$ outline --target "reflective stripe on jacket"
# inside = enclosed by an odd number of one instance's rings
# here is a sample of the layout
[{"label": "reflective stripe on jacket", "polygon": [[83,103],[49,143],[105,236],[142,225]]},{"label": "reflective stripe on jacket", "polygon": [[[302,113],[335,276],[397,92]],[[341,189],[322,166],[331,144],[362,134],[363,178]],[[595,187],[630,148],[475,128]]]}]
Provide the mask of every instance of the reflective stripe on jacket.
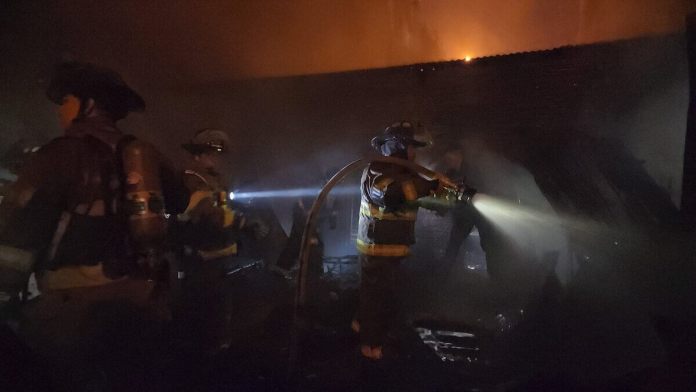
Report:
[{"label": "reflective stripe on jacket", "polygon": [[361,194],[361,202],[357,244],[357,248],[359,252],[366,255],[388,257],[403,257],[409,255],[409,246],[415,242],[415,228],[416,216],[418,208],[417,199],[428,195],[436,186],[436,182],[428,181],[405,169],[395,165],[379,163],[373,163],[363,172]]},{"label": "reflective stripe on jacket", "polygon": [[218,179],[206,173],[202,174],[191,170],[186,170],[184,180],[190,194],[189,204],[184,212],[177,217],[182,229],[182,239],[186,245],[194,249],[197,255],[203,259],[208,260],[237,254],[237,244],[236,240],[239,234],[239,230],[244,226],[244,217],[233,210],[226,204],[226,193],[218,184]]}]

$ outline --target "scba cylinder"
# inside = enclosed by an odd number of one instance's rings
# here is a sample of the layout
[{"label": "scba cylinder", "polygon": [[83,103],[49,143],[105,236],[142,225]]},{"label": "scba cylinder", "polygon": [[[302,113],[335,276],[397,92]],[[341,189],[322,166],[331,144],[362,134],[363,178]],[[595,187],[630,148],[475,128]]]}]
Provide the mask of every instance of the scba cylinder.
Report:
[{"label": "scba cylinder", "polygon": [[124,148],[122,154],[125,194],[124,207],[128,220],[128,225],[131,239],[139,253],[149,254],[157,250],[163,242],[167,232],[167,228],[160,176],[160,160],[158,151],[150,144],[136,139],[128,143]]}]

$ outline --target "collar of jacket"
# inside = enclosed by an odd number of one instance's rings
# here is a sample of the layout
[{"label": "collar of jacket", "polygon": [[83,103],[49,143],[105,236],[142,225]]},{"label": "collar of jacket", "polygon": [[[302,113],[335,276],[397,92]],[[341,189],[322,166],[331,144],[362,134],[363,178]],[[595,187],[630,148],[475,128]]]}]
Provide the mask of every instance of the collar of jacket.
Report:
[{"label": "collar of jacket", "polygon": [[105,117],[98,116],[94,117],[89,117],[75,121],[65,132],[65,136],[72,137],[82,137],[90,135],[115,148],[119,141],[123,136],[122,132],[116,128],[115,123],[110,119]]}]

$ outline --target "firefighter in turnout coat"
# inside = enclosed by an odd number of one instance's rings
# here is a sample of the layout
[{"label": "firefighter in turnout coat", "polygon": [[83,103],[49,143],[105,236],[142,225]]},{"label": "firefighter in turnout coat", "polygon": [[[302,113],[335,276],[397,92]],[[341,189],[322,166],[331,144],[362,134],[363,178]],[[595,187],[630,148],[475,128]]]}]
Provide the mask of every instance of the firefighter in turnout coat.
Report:
[{"label": "firefighter in turnout coat", "polygon": [[[361,266],[361,283],[358,315],[352,326],[355,331],[360,333],[361,354],[369,359],[380,359],[382,355],[382,348],[390,322],[394,318],[397,307],[395,292],[397,281],[397,272],[401,262],[409,253],[409,248],[415,241],[415,230],[416,216],[419,206],[418,199],[435,193],[441,185],[442,180],[429,181],[408,169],[394,164],[376,162],[370,164],[363,172],[361,183],[361,202],[357,242]],[[387,127],[382,136],[375,137],[372,141],[373,146],[381,155],[409,160],[415,160],[415,149],[427,144],[414,139],[414,127],[410,122],[402,121]]]}]

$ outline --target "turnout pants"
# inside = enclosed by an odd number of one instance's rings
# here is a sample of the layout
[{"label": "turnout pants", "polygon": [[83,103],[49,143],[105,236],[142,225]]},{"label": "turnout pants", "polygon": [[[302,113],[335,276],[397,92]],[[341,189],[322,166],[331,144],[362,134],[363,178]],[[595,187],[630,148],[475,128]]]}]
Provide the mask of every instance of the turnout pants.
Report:
[{"label": "turnout pants", "polygon": [[176,319],[180,329],[181,337],[191,344],[194,349],[206,352],[214,352],[227,343],[229,339],[230,312],[231,302],[229,282],[225,275],[227,265],[235,260],[233,256],[205,261],[197,259],[187,260],[186,274],[177,306]]},{"label": "turnout pants", "polygon": [[383,257],[360,255],[361,269],[361,282],[358,313],[357,317],[360,323],[360,341],[362,345],[377,346],[383,345],[389,328],[399,309],[396,292],[397,284],[397,276],[402,257]]}]

